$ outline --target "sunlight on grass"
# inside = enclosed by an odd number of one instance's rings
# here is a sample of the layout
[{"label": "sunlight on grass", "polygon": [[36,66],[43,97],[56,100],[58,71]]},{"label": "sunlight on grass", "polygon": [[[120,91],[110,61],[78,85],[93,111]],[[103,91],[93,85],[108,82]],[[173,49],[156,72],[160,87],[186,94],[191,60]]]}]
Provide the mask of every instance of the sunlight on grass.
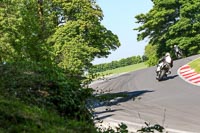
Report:
[{"label": "sunlight on grass", "polygon": [[117,74],[127,72],[129,72],[141,69],[149,67],[144,63],[138,63],[140,64],[136,64],[123,67],[118,68],[111,70],[105,71],[101,73],[98,74],[103,75]]},{"label": "sunlight on grass", "polygon": [[191,68],[195,69],[196,72],[200,73],[200,58],[197,59],[190,63],[189,64]]}]

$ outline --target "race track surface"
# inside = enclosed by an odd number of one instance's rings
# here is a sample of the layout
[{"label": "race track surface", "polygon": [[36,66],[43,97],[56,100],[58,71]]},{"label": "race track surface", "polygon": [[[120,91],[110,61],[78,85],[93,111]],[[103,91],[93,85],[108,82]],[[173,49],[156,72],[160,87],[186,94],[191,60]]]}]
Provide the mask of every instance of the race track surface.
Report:
[{"label": "race track surface", "polygon": [[189,133],[193,132],[200,133],[200,87],[192,85],[188,83],[181,79],[177,73],[178,68],[199,57],[200,55],[197,55],[182,59],[174,61],[174,66],[171,73],[166,80],[158,82],[155,78],[155,73],[156,67],[152,67],[145,69],[140,70],[127,73],[117,76],[110,77],[105,80],[93,82],[90,86],[96,90],[109,91],[109,93],[124,93],[130,96],[121,100],[117,100],[109,105],[105,106],[106,105],[99,106],[95,108],[95,113],[99,118],[103,120],[103,126],[116,126],[123,121],[128,127],[129,131],[135,131],[140,128],[146,122],[152,124],[159,124],[165,127],[166,130],[170,133]]}]

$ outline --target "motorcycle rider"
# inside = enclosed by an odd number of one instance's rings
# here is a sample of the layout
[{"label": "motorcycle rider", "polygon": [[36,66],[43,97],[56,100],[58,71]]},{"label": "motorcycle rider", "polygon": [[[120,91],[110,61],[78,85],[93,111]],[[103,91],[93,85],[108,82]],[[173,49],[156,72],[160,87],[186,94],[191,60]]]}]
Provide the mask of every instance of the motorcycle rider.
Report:
[{"label": "motorcycle rider", "polygon": [[179,45],[174,45],[174,51],[177,58],[178,58],[182,56],[182,54],[179,47],[177,46]]},{"label": "motorcycle rider", "polygon": [[160,71],[160,65],[161,67],[163,63],[167,63],[170,64],[166,66],[168,66],[168,70],[166,74],[170,74],[171,73],[171,69],[173,66],[173,61],[171,57],[169,52],[168,51],[165,55],[165,57],[164,55],[161,59],[160,57],[158,64],[159,63],[157,66],[157,72]]}]

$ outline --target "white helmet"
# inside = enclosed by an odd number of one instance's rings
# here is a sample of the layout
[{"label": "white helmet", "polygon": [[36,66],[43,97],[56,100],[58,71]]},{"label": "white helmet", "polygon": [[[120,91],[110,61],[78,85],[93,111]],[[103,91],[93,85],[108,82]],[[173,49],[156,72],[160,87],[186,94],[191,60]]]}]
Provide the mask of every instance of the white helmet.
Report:
[{"label": "white helmet", "polygon": [[177,47],[177,45],[174,45],[174,47]]},{"label": "white helmet", "polygon": [[164,55],[166,56],[170,56],[170,53],[168,52]]}]

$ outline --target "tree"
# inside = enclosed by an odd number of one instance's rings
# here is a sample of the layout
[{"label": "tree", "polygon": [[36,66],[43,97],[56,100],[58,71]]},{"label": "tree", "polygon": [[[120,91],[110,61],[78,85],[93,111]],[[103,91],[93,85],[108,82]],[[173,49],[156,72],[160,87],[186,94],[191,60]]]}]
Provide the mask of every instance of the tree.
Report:
[{"label": "tree", "polygon": [[145,53],[144,54],[147,58],[148,56],[148,59],[146,63],[150,66],[152,66],[156,64],[157,64],[157,59],[156,55],[158,55],[156,53],[157,45],[153,45],[149,44],[145,46]]},{"label": "tree", "polygon": [[139,30],[138,39],[137,37],[138,41],[143,40],[146,38],[149,38],[149,45],[157,45],[157,52],[156,57],[158,58],[164,54],[166,52],[171,51],[171,49],[175,44],[185,51],[186,54],[189,55],[200,53],[200,35],[199,37],[200,29],[199,31],[200,23],[200,8],[199,10],[200,2],[197,0],[152,0],[152,1],[154,5],[153,7],[148,13],[144,14],[140,14],[134,17],[137,19],[137,23],[143,24],[134,30]]},{"label": "tree", "polygon": [[[29,0],[30,1],[22,0],[18,1],[10,0],[2,0],[0,4],[1,13],[0,16],[0,26],[1,39],[0,41],[2,45],[1,46],[0,51],[4,51],[0,57],[2,61],[23,61],[21,60],[28,61],[32,60],[31,61],[41,62],[45,60],[47,60],[48,54],[48,46],[46,45],[46,41],[49,36],[54,31],[56,24],[52,25],[53,21],[53,17],[50,13],[50,7],[47,0],[45,4],[43,1],[39,1]],[[6,49],[8,50],[3,50]]]},{"label": "tree", "polygon": [[[0,13],[1,11],[0,18],[0,51],[0,63],[6,62],[8,60],[13,60],[13,57],[17,55],[14,48],[13,47],[12,42],[15,42],[16,38],[13,37],[15,37],[13,33],[16,33],[16,30],[13,29],[17,26],[16,25],[12,25],[12,23],[16,23],[18,14],[16,12],[14,16],[12,13],[16,8],[12,8],[12,6],[16,3],[12,3],[8,0],[9,1],[3,1],[5,0],[1,1],[0,2]],[[11,18],[13,19],[8,19]]]},{"label": "tree", "polygon": [[[15,97],[26,103],[50,108],[54,109],[62,115],[71,117],[75,117],[78,119],[88,119],[92,118],[86,106],[86,101],[93,92],[88,88],[83,88],[82,82],[82,75],[85,68],[89,67],[91,61],[96,57],[103,57],[108,55],[110,51],[116,49],[120,44],[117,36],[100,24],[103,17],[101,9],[96,4],[94,0],[69,0],[67,1],[59,0],[2,0],[0,2],[0,75],[0,95],[8,97]],[[63,25],[59,27],[59,21],[61,15],[65,20]]]},{"label": "tree", "polygon": [[112,33],[111,31],[106,29],[101,23],[103,16],[102,12],[99,6],[95,2],[94,0],[77,0],[67,1],[63,2],[62,0],[55,0],[54,3],[57,7],[61,8],[64,15],[66,19],[66,23],[62,26],[58,28],[55,33],[49,38],[49,42],[53,47],[53,53],[55,54],[55,58],[56,62],[61,68],[68,69],[70,73],[81,74],[83,69],[81,68],[86,68],[91,65],[90,62],[96,57],[105,57],[110,54],[110,50],[114,50],[121,45],[120,44],[117,36]]},{"label": "tree", "polygon": [[[22,0],[18,1],[6,0],[0,1],[0,10],[2,11],[0,17],[0,26],[1,40],[0,38],[1,45],[0,49],[1,53],[0,60],[2,62],[9,60],[24,60],[40,62],[52,62],[62,68],[72,73],[81,74],[83,70],[91,65],[90,62],[96,57],[105,57],[110,54],[110,50],[114,50],[121,45],[120,44],[117,36],[100,24],[103,17],[102,11],[100,8],[95,2],[94,0],[74,0],[70,1],[56,0],[49,1],[39,0]],[[62,15],[65,19],[66,23],[62,26],[59,27],[59,15]]]}]

